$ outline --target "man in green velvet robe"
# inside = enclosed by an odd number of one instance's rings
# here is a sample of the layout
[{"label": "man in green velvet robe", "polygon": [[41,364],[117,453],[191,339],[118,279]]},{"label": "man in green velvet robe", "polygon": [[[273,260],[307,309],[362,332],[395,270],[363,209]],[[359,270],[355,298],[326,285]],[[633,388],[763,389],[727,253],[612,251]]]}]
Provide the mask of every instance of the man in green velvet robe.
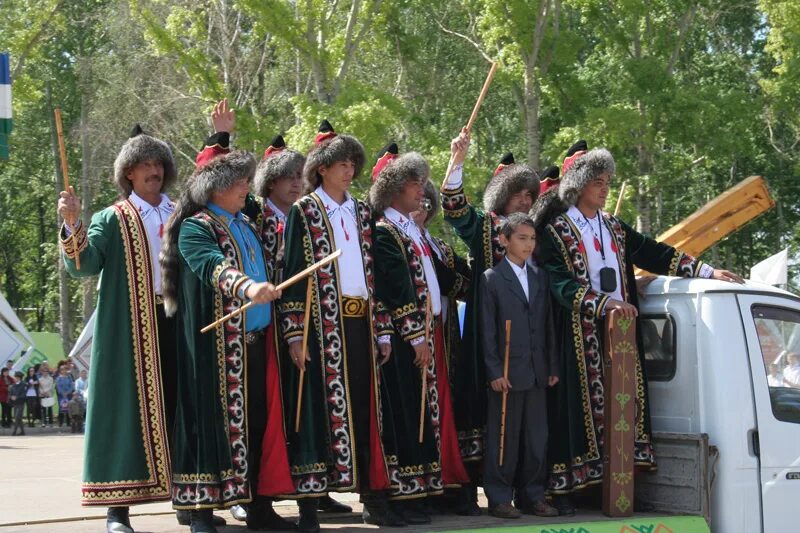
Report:
[{"label": "man in green velvet robe", "polygon": [[[544,226],[537,258],[550,275],[551,291],[557,303],[555,321],[561,345],[561,380],[555,392],[557,400],[550,405],[550,468],[549,491],[556,496],[554,504],[561,514],[574,514],[573,503],[565,495],[601,482],[604,474],[602,461],[605,425],[603,400],[604,392],[602,355],[604,315],[611,310],[618,310],[626,317],[637,316],[638,299],[633,267],[640,267],[652,273],[683,277],[705,277],[740,282],[741,277],[724,270],[717,270],[674,248],[646,237],[615,217],[602,211],[616,166],[611,155],[606,149],[593,149],[573,160],[558,188],[558,195],[537,207],[544,213],[561,212],[551,217]],[[655,467],[641,336],[637,320],[638,359],[635,370],[636,394],[632,401],[636,402],[634,463],[637,467],[646,469]]]},{"label": "man in green velvet robe", "polygon": [[[392,358],[381,368],[389,395],[383,399],[384,417],[393,419],[394,435],[385,435],[384,442],[391,479],[400,487],[390,496],[393,507],[411,524],[429,523],[431,519],[419,499],[443,493],[443,469],[446,458],[457,460],[461,476],[455,483],[468,481],[458,450],[454,421],[450,413],[445,419],[440,400],[439,368],[444,362],[443,336],[440,328],[442,315],[442,298],[431,248],[411,214],[420,210],[430,172],[427,162],[418,153],[409,153],[393,159],[379,173],[369,192],[369,203],[379,216],[375,234],[376,283],[378,298],[390,312],[396,334],[392,338]],[[423,441],[418,441],[421,419],[423,424]],[[426,402],[422,408],[420,394],[413,391],[421,391]],[[442,446],[449,441],[453,446],[447,449]],[[454,453],[458,457],[446,457],[447,452]],[[423,378],[425,372],[425,388],[422,392]]]},{"label": "man in green velvet robe", "polygon": [[[515,163],[511,153],[504,157],[484,192],[482,210],[475,207],[469,202],[463,188],[463,164],[469,144],[468,134],[462,132],[451,145],[454,161],[454,170],[448,178],[441,194],[445,220],[453,227],[456,233],[469,247],[473,272],[481,273],[503,259],[504,251],[499,242],[499,227],[506,215],[516,212],[528,213],[538,193],[539,181],[534,171],[525,165]],[[461,358],[452,367],[455,402],[456,420],[462,456],[469,469],[473,485],[463,488],[457,513],[467,515],[479,514],[476,483],[480,470],[479,466],[484,454],[484,434],[486,423],[487,385],[482,351],[478,315],[481,309],[478,286],[479,275],[474,275],[467,295]]]},{"label": "man in green velvet robe", "polygon": [[[284,234],[287,215],[293,203],[299,198],[302,191],[302,175],[305,157],[297,151],[287,147],[282,135],[276,135],[265,150],[256,170],[253,182],[253,191],[247,197],[243,211],[256,228],[266,252],[268,277],[276,283],[282,282]],[[267,452],[262,455],[261,477],[258,491],[258,495],[273,496],[287,492],[271,473],[270,463],[282,464],[288,461],[285,443],[286,437],[283,410],[281,375],[287,370],[279,352],[285,347],[278,327],[273,327],[275,350],[268,353],[267,374],[267,399],[268,415],[263,447]],[[235,112],[228,107],[227,99],[216,104],[211,114],[211,121],[215,130],[196,157],[196,167],[202,167],[217,157],[230,152],[230,134],[235,128]],[[319,498],[319,510],[334,513],[352,513],[352,508],[326,495]],[[267,511],[270,529],[276,530],[293,529],[292,525],[271,509]],[[237,520],[247,521],[247,504],[232,506],[230,512]]]},{"label": "man in green velvet robe", "polygon": [[158,257],[163,226],[175,207],[163,192],[175,178],[175,165],[170,148],[163,142],[145,134],[138,126],[123,146],[114,164],[114,180],[121,194],[120,201],[94,215],[88,230],[80,220],[80,204],[71,189],[62,193],[57,210],[65,220],[78,222],[74,228],[62,227],[60,238],[66,268],[73,277],[103,276],[99,291],[90,372],[92,386],[88,403],[81,505],[109,507],[107,525],[109,531],[132,531],[128,516],[129,505],[169,500],[171,475],[169,444],[175,405],[175,382],[174,323],[164,313]]},{"label": "man in green velvet robe", "polygon": [[[260,502],[256,496],[267,415],[265,386],[268,348],[273,338],[271,301],[280,295],[269,279],[267,253],[256,230],[242,213],[255,169],[255,158],[246,152],[235,151],[218,157],[195,171],[180,198],[178,208],[167,229],[162,258],[165,303],[168,314],[177,313],[178,392],[179,396],[173,463],[174,467],[172,499],[174,508],[191,510],[191,528],[194,533],[215,531],[210,510],[253,501],[248,511],[248,528],[257,529],[267,524],[266,502]],[[220,324],[208,333],[201,333],[200,328],[240,308],[246,299],[255,304],[246,311]],[[276,467],[271,474],[284,481],[286,490],[292,488],[287,464],[282,471]]]},{"label": "man in green velvet robe", "polygon": [[[361,143],[350,135],[336,135],[328,121],[323,121],[313,147],[307,156],[303,174],[305,193],[292,207],[288,215],[285,233],[284,277],[288,278],[339,249],[343,252],[336,261],[317,270],[309,277],[286,289],[279,305],[283,338],[288,342],[290,362],[284,376],[284,401],[288,420],[295,421],[300,370],[304,368],[299,432],[288,424],[288,446],[295,490],[291,497],[299,498],[301,531],[319,528],[317,516],[319,499],[328,492],[359,492],[365,507],[364,520],[377,525],[401,525],[406,523],[386,506],[386,491],[391,487],[381,437],[389,421],[381,421],[380,410],[383,383],[379,378],[379,364],[390,356],[392,327],[386,310],[379,309],[375,294],[373,246],[374,220],[369,206],[351,196],[348,189],[363,167],[365,157]],[[311,283],[312,291],[307,347],[303,352],[307,288]]]}]

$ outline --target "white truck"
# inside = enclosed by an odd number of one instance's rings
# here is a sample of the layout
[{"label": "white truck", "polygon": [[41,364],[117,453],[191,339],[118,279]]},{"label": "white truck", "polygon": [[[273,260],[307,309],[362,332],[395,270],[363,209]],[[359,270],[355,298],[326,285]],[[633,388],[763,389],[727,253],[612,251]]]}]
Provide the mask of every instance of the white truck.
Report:
[{"label": "white truck", "polygon": [[[789,362],[800,365],[791,354],[800,352],[800,296],[752,281],[743,286],[711,280],[659,277],[648,286],[640,304],[640,318],[644,340],[652,420],[659,472],[637,477],[637,495],[655,504],[660,512],[703,515],[714,533],[800,532],[800,389],[783,380],[782,372]],[[786,375],[800,375],[800,367],[794,367]]]}]

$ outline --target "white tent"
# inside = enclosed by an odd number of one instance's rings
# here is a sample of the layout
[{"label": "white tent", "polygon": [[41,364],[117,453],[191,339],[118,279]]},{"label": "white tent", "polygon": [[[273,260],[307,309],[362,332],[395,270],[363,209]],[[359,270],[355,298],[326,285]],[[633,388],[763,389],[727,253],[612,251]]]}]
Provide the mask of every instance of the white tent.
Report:
[{"label": "white tent", "polygon": [[75,364],[79,370],[88,370],[90,364],[91,352],[96,311],[95,310],[84,327],[78,339],[69,354]]},{"label": "white tent", "polygon": [[34,346],[34,342],[29,333],[12,308],[2,293],[0,293],[0,364],[5,365],[7,360],[17,358],[14,368],[16,369],[21,368],[24,364],[24,359],[31,353]]}]

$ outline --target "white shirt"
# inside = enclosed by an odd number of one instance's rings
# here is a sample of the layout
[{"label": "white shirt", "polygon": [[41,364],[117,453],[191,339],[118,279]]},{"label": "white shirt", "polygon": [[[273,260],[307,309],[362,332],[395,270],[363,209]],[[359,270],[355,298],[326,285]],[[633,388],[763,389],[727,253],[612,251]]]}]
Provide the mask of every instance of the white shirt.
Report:
[{"label": "white shirt", "polygon": [[272,202],[270,198],[267,198],[266,201],[267,206],[274,212],[279,222],[285,226],[286,222],[286,214],[282,212],[280,208],[273,202]]},{"label": "white shirt", "polygon": [[360,233],[357,223],[356,208],[356,202],[349,193],[346,193],[345,201],[340,205],[330,197],[320,185],[315,192],[322,202],[333,231],[332,238],[334,249],[342,249],[342,255],[338,258],[339,270],[339,283],[341,294],[344,296],[368,299],[368,291],[365,278],[362,252],[360,242]]},{"label": "white shirt", "polygon": [[789,386],[800,387],[800,364],[794,364],[783,369],[783,376],[785,383]]},{"label": "white shirt", "polygon": [[522,287],[522,288],[526,297],[530,303],[529,287],[527,267],[528,266],[527,262],[521,267],[517,265],[506,256],[505,260],[508,262]]},{"label": "white shirt", "polygon": [[416,253],[421,257],[425,279],[427,284],[431,300],[431,309],[435,317],[442,313],[441,297],[441,293],[431,255],[431,247],[422,234],[415,222],[409,217],[402,214],[393,208],[389,207],[384,211],[384,216],[395,224],[405,235],[411,239],[416,249]]},{"label": "white shirt", "polygon": [[155,292],[157,294],[161,294],[161,269],[159,259],[159,255],[164,228],[175,207],[171,200],[165,194],[161,194],[161,201],[158,206],[154,206],[141,198],[135,192],[131,192],[129,199],[137,209],[144,225],[150,249],[150,257],[153,270],[153,277]]},{"label": "white shirt", "polygon": [[[624,301],[622,295],[622,283],[619,264],[616,253],[612,248],[613,237],[602,219],[602,211],[598,211],[595,217],[590,219],[584,216],[576,206],[571,206],[567,213],[581,233],[581,239],[584,245],[588,271],[590,276],[590,282],[592,289],[599,293],[607,294],[612,298],[619,301]],[[601,292],[600,270],[605,267],[612,268],[615,272],[617,282],[615,291],[608,293]],[[599,249],[602,241],[605,258]]]},{"label": "white shirt", "polygon": [[768,381],[768,386],[773,387],[782,387],[786,386],[784,376],[779,373],[774,376],[770,373],[767,377]]},{"label": "white shirt", "polygon": [[[443,264],[447,265],[447,259],[443,250],[441,250],[436,242],[432,237],[426,227],[424,230],[424,237],[438,258]],[[447,320],[449,300],[443,293],[440,298],[441,304],[441,314],[444,324]]]}]

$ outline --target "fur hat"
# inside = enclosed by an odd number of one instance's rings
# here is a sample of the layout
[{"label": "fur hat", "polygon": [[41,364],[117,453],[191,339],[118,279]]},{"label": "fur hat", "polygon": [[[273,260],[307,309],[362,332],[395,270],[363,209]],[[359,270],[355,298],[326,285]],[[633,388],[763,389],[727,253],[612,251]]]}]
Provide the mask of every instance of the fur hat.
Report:
[{"label": "fur hat", "polygon": [[562,179],[558,189],[560,199],[568,206],[576,205],[579,196],[584,187],[591,181],[602,174],[609,173],[612,177],[615,172],[615,162],[610,152],[604,148],[595,148],[576,160],[574,162]]},{"label": "fur hat", "polygon": [[315,190],[321,183],[322,179],[318,172],[320,166],[329,166],[340,161],[351,161],[354,165],[354,179],[358,177],[365,163],[365,154],[363,146],[355,137],[348,135],[339,135],[328,139],[315,146],[307,155],[303,173],[304,186],[306,194]]},{"label": "fur hat", "polygon": [[398,157],[385,166],[369,190],[368,201],[371,207],[378,213],[383,213],[391,204],[393,199],[405,186],[410,181],[419,181],[423,183],[429,180],[430,170],[428,163],[419,153],[410,152]]},{"label": "fur hat", "polygon": [[258,165],[255,172],[254,183],[254,189],[255,193],[266,198],[269,194],[275,181],[282,178],[290,178],[296,176],[301,176],[305,162],[305,157],[297,151],[289,149],[283,149],[277,152],[273,152],[262,160]]},{"label": "fur hat", "polygon": [[548,222],[554,217],[567,211],[568,208],[559,197],[559,191],[558,187],[552,187],[541,194],[535,201],[529,213],[534,222],[537,231],[541,231]]},{"label": "fur hat", "polygon": [[525,164],[511,164],[506,166],[490,180],[485,190],[483,197],[484,211],[503,214],[506,205],[512,196],[524,190],[530,190],[534,198],[538,197],[539,187],[539,180],[535,172]]},{"label": "fur hat", "polygon": [[132,184],[127,176],[131,169],[141,162],[149,160],[157,160],[162,163],[164,172],[163,179],[162,191],[171,185],[176,177],[176,167],[172,152],[168,145],[162,141],[144,133],[141,127],[137,124],[134,128],[129,139],[123,145],[114,163],[114,181],[122,196],[126,198],[132,193]]},{"label": "fur hat", "polygon": [[424,185],[424,196],[430,203],[430,208],[425,220],[425,224],[428,224],[433,218],[437,216],[441,208],[440,191],[429,178]]},{"label": "fur hat", "polygon": [[216,158],[205,166],[195,171],[186,184],[189,196],[194,203],[201,206],[207,204],[213,193],[227,190],[237,181],[243,177],[247,178],[248,182],[252,180],[255,172],[256,164],[254,156],[246,151],[236,150]]},{"label": "fur hat", "polygon": [[162,294],[167,316],[172,316],[177,312],[180,281],[180,264],[178,242],[181,224],[207,204],[213,192],[226,190],[242,177],[247,177],[248,181],[252,180],[256,165],[254,155],[243,151],[234,151],[218,156],[204,166],[195,170],[180,193],[175,210],[165,226],[159,258],[162,278]]}]

